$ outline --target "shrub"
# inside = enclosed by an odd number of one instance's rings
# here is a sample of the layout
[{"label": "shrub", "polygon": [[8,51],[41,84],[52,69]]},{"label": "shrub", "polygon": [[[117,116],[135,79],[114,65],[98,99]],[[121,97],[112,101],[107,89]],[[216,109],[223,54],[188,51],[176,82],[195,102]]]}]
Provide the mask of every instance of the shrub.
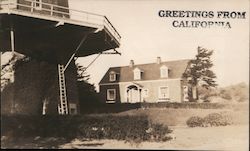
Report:
[{"label": "shrub", "polygon": [[220,93],[220,97],[227,100],[231,100],[232,98],[232,97],[229,91],[223,90],[221,90]]},{"label": "shrub", "polygon": [[204,121],[204,119],[198,116],[192,116],[194,117],[190,117],[186,122],[186,124],[190,127],[203,127]]},{"label": "shrub", "polygon": [[204,124],[207,126],[223,126],[230,125],[232,124],[232,120],[230,116],[224,113],[210,113],[212,114],[208,114],[205,118],[204,116]]},{"label": "shrub", "polygon": [[149,140],[156,140],[165,141],[169,139],[166,135],[171,132],[166,126],[150,123],[147,116],[117,116],[111,115],[73,116],[23,116],[2,116],[2,135],[5,136],[11,134],[13,138],[24,137],[34,137],[38,136],[43,137],[62,137],[68,139],[72,139],[78,137],[90,139],[112,139],[132,141],[137,141],[137,142]]},{"label": "shrub", "polygon": [[198,87],[200,88],[198,88],[199,90],[199,97],[202,101],[203,100],[207,102],[211,102],[211,97],[217,97],[219,94],[217,89],[213,88]]},{"label": "shrub", "polygon": [[[171,130],[167,127],[161,124],[154,124],[153,126],[152,124],[151,133],[151,139],[153,140],[162,141],[166,141],[170,139],[173,139],[169,136],[164,135],[172,132],[172,130]],[[149,133],[147,132],[151,129],[150,128],[145,132]]]},{"label": "shrub", "polygon": [[190,127],[202,127],[207,126],[205,127],[210,126],[224,126],[233,124],[233,121],[231,116],[225,112],[220,112],[222,113],[213,113],[209,114],[203,118],[196,116],[190,117],[186,122],[186,124]]}]

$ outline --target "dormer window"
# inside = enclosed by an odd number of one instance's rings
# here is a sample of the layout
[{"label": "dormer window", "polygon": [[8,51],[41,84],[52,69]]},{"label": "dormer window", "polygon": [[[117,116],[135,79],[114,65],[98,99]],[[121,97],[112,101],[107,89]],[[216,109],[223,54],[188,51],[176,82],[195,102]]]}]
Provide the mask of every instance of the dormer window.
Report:
[{"label": "dormer window", "polygon": [[163,65],[160,69],[160,74],[161,78],[168,78],[168,67],[164,65],[164,67]]},{"label": "dormer window", "polygon": [[139,68],[135,68],[133,72],[134,72],[134,80],[140,80],[141,78],[141,72],[142,72]]},{"label": "dormer window", "polygon": [[112,81],[116,81],[116,73],[112,71],[111,71],[109,75],[109,80]]}]

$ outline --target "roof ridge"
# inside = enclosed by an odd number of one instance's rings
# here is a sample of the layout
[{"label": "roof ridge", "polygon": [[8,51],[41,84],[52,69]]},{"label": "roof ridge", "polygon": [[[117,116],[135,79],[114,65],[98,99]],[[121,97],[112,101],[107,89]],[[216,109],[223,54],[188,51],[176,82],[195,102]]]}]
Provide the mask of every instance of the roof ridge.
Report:
[{"label": "roof ridge", "polygon": [[[175,60],[165,61],[161,62],[164,63],[175,62],[180,61],[188,61],[193,59],[181,59],[179,60]],[[125,67],[129,67],[129,65],[125,65],[127,66],[124,65],[122,66],[116,66],[110,67],[110,69],[113,68],[118,68]],[[155,63],[151,62],[153,63],[136,64],[134,66],[148,65],[153,64],[157,64]]]}]

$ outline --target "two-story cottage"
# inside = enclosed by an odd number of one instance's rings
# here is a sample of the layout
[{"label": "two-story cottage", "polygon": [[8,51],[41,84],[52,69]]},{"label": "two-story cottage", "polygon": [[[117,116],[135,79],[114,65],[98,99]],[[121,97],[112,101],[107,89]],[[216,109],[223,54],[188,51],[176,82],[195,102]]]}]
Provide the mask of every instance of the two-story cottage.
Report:
[{"label": "two-story cottage", "polygon": [[111,67],[106,73],[102,79],[99,84],[100,88],[100,95],[102,100],[106,101],[106,103],[127,103],[148,102],[152,103],[159,102],[166,102],[164,101],[177,102],[188,101],[188,86],[186,80],[182,78],[183,73],[185,72],[189,65],[189,60],[181,60],[162,62],[160,57],[157,57],[157,61],[155,63],[143,64],[135,65],[132,59],[129,66],[115,67]]}]

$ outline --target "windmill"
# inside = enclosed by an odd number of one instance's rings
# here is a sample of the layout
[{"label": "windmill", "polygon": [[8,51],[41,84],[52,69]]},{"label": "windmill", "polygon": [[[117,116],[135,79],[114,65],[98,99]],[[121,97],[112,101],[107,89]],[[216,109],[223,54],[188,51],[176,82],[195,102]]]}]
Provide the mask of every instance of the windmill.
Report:
[{"label": "windmill", "polygon": [[78,57],[82,57],[94,54],[120,54],[116,50],[120,45],[120,41],[121,37],[115,28],[111,23],[106,16],[82,11],[74,10],[69,8],[68,0],[1,0],[0,5],[0,52],[11,51],[13,54],[20,53],[34,60],[23,64],[15,72],[15,78],[14,87],[12,91],[13,95],[11,99],[2,100],[2,104],[1,108],[8,113],[10,107],[13,113],[22,114],[61,114],[63,115],[79,113],[79,102],[76,90],[76,69],[74,66],[74,58]]}]

